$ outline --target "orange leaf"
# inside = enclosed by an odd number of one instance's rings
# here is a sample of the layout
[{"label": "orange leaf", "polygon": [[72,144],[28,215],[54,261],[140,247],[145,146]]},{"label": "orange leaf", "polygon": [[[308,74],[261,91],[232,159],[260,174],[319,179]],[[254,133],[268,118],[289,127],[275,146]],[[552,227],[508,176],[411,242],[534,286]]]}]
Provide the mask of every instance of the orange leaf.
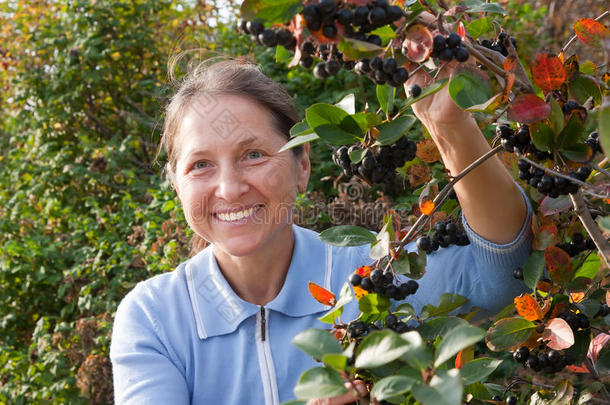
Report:
[{"label": "orange leaf", "polygon": [[584,43],[591,46],[595,46],[599,45],[601,40],[610,36],[610,30],[602,24],[594,19],[587,18],[585,19],[580,19],[573,25],[573,29],[577,37]]},{"label": "orange leaf", "polygon": [[355,270],[355,273],[361,276],[362,277],[368,277],[372,271],[373,270],[372,267],[368,266],[361,266]]},{"label": "orange leaf", "polygon": [[422,62],[426,60],[432,51],[433,39],[432,35],[428,29],[423,25],[419,24],[415,24],[409,28],[405,35],[405,39],[402,44],[403,52],[408,59],[414,62]]},{"label": "orange leaf", "polygon": [[474,346],[470,346],[462,350],[456,355],[455,364],[455,368],[459,369],[463,367],[463,366],[474,359]]},{"label": "orange leaf", "polygon": [[316,300],[324,305],[334,306],[336,304],[336,300],[335,295],[331,292],[320,286],[310,281],[308,287],[311,294]]},{"label": "orange leaf", "polygon": [[551,106],[539,97],[534,94],[531,94],[523,94],[517,97],[512,104],[508,112],[508,120],[516,122],[526,123],[528,124],[546,119],[551,114]]},{"label": "orange leaf", "polygon": [[506,81],[503,93],[502,102],[505,102],[509,100],[510,92],[514,84],[515,80],[516,77],[514,73],[508,72],[506,76]]},{"label": "orange leaf", "polygon": [[517,64],[517,60],[515,56],[509,56],[505,59],[503,67],[505,71],[508,72],[513,71]]},{"label": "orange leaf", "polygon": [[539,53],[531,67],[534,82],[545,92],[549,92],[561,86],[565,82],[566,74],[561,60],[557,57],[551,54]]},{"label": "orange leaf", "polygon": [[546,326],[542,335],[543,340],[545,340],[548,347],[555,350],[562,350],[571,347],[574,343],[574,335],[572,330],[567,322],[560,318],[553,318]]},{"label": "orange leaf", "polygon": [[369,294],[369,292],[358,286],[354,286],[353,288],[355,296],[358,301],[365,295]]},{"label": "orange leaf", "polygon": [[416,156],[422,161],[426,163],[432,163],[440,160],[441,158],[440,153],[434,141],[430,139],[426,139],[417,143],[417,149]]},{"label": "orange leaf", "polygon": [[552,281],[558,284],[563,285],[567,284],[572,279],[573,273],[573,269],[571,259],[568,253],[561,249],[555,246],[551,246],[545,249],[545,259],[549,276]]},{"label": "orange leaf", "polygon": [[421,212],[426,215],[430,215],[433,211],[435,206],[433,199],[429,197],[425,197],[425,198],[419,200],[419,207]]},{"label": "orange leaf", "polygon": [[574,292],[569,294],[572,301],[576,303],[581,302],[584,298],[584,292]]},{"label": "orange leaf", "polygon": [[528,294],[522,294],[519,296],[514,298],[514,303],[517,310],[518,314],[524,318],[529,321],[533,321],[542,319],[544,315],[540,306],[532,296]]},{"label": "orange leaf", "polygon": [[576,373],[589,373],[589,370],[586,368],[585,363],[581,363],[581,365],[574,365],[566,366],[566,369],[571,372]]},{"label": "orange leaf", "polygon": [[412,187],[415,187],[425,183],[430,180],[431,173],[430,166],[423,164],[414,164],[416,165],[409,166],[406,172],[408,176],[409,182]]}]

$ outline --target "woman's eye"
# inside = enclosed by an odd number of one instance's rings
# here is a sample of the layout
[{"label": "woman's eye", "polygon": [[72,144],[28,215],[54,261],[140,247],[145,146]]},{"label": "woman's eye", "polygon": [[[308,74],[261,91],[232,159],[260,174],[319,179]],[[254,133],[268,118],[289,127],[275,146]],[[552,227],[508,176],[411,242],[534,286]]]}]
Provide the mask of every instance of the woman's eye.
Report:
[{"label": "woman's eye", "polygon": [[258,151],[250,151],[249,153],[248,151],[247,157],[250,159],[258,159],[262,157],[262,154]]},{"label": "woman's eye", "polygon": [[194,169],[200,169],[208,167],[210,165],[207,162],[203,161],[198,161],[200,162],[196,162],[193,166]]}]

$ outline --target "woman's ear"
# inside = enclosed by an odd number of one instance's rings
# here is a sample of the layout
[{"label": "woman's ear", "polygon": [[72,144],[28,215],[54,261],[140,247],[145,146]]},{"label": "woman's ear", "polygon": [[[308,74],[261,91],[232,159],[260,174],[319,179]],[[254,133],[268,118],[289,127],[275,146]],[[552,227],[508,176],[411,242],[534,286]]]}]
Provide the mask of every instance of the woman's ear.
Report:
[{"label": "woman's ear", "polygon": [[311,166],[309,158],[310,147],[310,143],[305,143],[304,146],[303,151],[297,159],[298,168],[297,185],[297,190],[301,193],[305,192],[307,186],[311,171]]}]

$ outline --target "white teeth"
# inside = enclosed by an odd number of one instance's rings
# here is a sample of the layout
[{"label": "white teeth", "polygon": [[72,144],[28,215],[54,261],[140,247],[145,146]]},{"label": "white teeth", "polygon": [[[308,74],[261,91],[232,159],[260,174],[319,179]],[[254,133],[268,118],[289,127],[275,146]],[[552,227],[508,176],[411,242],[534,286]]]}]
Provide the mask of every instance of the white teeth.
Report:
[{"label": "white teeth", "polygon": [[247,217],[251,216],[254,211],[254,207],[243,211],[227,213],[221,213],[217,214],[218,218],[224,221],[234,221],[242,219],[245,217]]}]

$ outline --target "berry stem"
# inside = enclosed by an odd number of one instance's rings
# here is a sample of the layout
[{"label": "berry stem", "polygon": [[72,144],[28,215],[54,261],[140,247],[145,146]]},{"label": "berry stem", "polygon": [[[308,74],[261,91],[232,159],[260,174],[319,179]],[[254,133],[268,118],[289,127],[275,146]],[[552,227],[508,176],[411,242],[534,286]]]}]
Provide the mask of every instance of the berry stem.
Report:
[{"label": "berry stem", "polygon": [[604,238],[595,222],[593,220],[589,211],[586,207],[585,201],[581,191],[580,190],[574,194],[570,194],[570,198],[572,202],[575,212],[583,224],[585,228],[601,254],[603,260],[607,267],[610,267],[610,246],[605,238]]}]

